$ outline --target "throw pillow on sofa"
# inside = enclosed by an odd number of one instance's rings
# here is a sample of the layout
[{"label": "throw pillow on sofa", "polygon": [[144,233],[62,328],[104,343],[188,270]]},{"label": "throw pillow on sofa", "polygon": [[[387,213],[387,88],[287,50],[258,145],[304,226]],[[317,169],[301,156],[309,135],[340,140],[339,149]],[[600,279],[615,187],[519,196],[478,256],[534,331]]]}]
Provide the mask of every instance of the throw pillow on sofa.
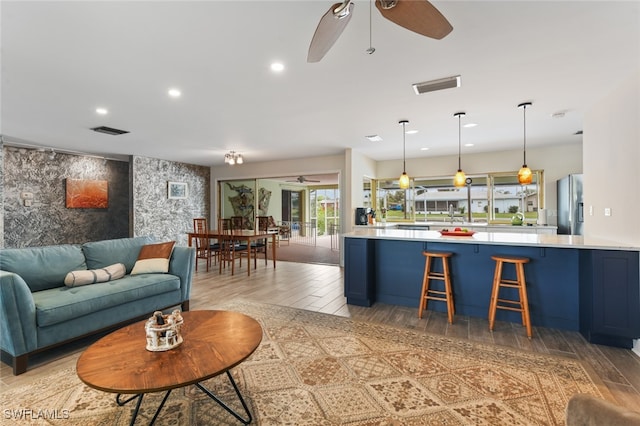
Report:
[{"label": "throw pillow on sofa", "polygon": [[141,248],[138,258],[131,272],[131,275],[151,273],[167,273],[169,270],[169,261],[176,241],[164,242],[166,243],[150,244],[146,245]]},{"label": "throw pillow on sofa", "polygon": [[112,265],[111,265],[104,268],[92,270],[78,270],[69,272],[66,276],[64,282],[65,286],[70,287],[75,287],[89,284],[105,282],[122,278],[126,274],[125,265],[121,263],[117,263]]}]

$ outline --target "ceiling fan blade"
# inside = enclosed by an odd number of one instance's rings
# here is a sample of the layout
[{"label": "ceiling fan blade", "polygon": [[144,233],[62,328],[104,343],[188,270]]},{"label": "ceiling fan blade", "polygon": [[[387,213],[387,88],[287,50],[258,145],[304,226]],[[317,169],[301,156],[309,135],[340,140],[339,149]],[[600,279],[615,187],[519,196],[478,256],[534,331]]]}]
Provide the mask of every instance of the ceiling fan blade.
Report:
[{"label": "ceiling fan blade", "polygon": [[319,62],[331,48],[343,31],[350,20],[352,15],[353,3],[348,3],[348,14],[342,18],[338,18],[333,11],[345,3],[335,3],[322,17],[316,29],[309,48],[307,62]]},{"label": "ceiling fan blade", "polygon": [[383,16],[398,25],[422,35],[436,39],[442,39],[452,31],[453,27],[448,21],[429,1],[423,0],[398,0],[394,6],[385,9],[382,3],[393,3],[387,0],[376,0],[376,6]]}]

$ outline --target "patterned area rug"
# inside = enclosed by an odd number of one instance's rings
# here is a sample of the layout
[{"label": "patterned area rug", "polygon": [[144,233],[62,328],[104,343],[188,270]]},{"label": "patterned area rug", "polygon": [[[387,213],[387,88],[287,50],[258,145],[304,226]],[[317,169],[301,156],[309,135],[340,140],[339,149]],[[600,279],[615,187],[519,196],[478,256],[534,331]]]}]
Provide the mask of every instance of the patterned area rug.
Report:
[{"label": "patterned area rug", "polygon": [[[264,330],[263,341],[255,353],[232,372],[253,414],[254,424],[264,425],[564,425],[564,411],[568,400],[574,393],[588,393],[611,400],[611,396],[598,378],[579,361],[475,343],[306,311],[263,304],[236,302],[223,308],[245,313],[259,320]],[[91,389],[81,383],[72,369],[52,371],[50,376],[28,386],[3,391],[0,395],[4,419],[8,410],[25,410],[25,418],[16,424],[127,425],[131,418],[133,403],[119,408],[114,395]],[[156,425],[222,425],[239,423],[195,386],[190,386],[171,393]],[[242,409],[225,374],[204,383],[237,411]],[[151,394],[145,398],[137,424],[148,424],[163,394]]]}]

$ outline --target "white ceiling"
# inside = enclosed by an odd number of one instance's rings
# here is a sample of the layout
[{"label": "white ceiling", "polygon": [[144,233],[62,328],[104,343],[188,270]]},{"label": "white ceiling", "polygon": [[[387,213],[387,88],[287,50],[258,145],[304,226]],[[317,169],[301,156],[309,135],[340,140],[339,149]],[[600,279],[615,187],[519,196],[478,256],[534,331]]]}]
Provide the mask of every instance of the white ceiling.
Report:
[{"label": "white ceiling", "polygon": [[[308,45],[320,18],[334,1],[200,1],[196,2],[32,1],[1,1],[2,46],[2,133],[9,144],[13,141],[113,157],[132,154],[202,165],[221,165],[228,149],[243,153],[246,167],[252,162],[339,154],[349,147],[377,160],[402,158],[402,133],[397,120],[409,119],[407,129],[420,131],[406,137],[407,158],[457,154],[459,125],[453,114],[459,110],[468,113],[461,123],[476,122],[478,127],[462,130],[462,142],[475,144],[462,153],[522,148],[523,129],[522,101],[534,102],[527,112],[527,147],[581,142],[582,118],[589,106],[640,68],[640,1],[437,1],[433,3],[455,27],[446,38],[437,41],[412,33],[383,18],[374,6],[372,24],[374,55],[364,53],[369,46],[369,2],[355,1],[353,18],[340,38],[320,63],[306,63]],[[460,74],[462,87],[416,96],[410,84]],[[88,130],[101,125],[127,130],[131,133],[113,137]],[[271,73],[269,66],[276,59],[287,67],[281,74]],[[182,90],[182,98],[172,99],[166,95],[171,86]],[[364,135],[379,134],[384,142],[368,142]],[[103,117],[94,112],[97,106],[108,108],[109,114]],[[551,118],[556,112],[565,112],[564,118]]]}]

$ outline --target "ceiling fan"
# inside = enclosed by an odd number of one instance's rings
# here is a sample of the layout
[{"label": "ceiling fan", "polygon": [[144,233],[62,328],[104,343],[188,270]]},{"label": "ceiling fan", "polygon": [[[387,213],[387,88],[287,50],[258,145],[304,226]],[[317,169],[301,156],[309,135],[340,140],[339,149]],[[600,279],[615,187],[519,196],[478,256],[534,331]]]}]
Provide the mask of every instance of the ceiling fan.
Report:
[{"label": "ceiling fan", "polygon": [[[375,0],[375,5],[383,16],[398,25],[422,35],[436,39],[441,39],[450,33],[453,28],[444,16],[427,0]],[[334,4],[322,17],[316,29],[309,48],[307,62],[319,62],[331,48],[343,31],[351,18],[354,5],[352,0],[344,0],[344,2]]]},{"label": "ceiling fan", "polygon": [[318,180],[312,180],[308,179],[304,176],[299,176],[294,180],[290,180],[286,182],[294,182],[303,183],[307,182],[314,183],[321,182]]}]

